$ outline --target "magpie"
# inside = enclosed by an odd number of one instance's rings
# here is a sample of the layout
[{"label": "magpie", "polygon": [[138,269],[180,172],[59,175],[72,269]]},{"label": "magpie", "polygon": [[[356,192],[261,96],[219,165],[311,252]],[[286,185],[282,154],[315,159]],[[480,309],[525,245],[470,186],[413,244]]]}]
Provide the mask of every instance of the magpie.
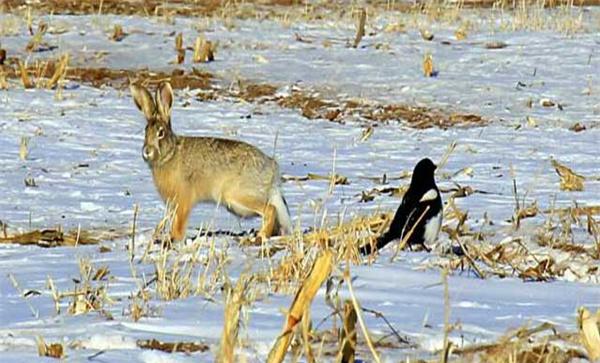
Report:
[{"label": "magpie", "polygon": [[372,253],[373,248],[380,250],[393,240],[405,238],[408,233],[413,230],[407,241],[407,246],[420,245],[429,250],[427,246],[436,240],[440,230],[442,222],[443,207],[440,193],[435,183],[434,174],[437,167],[429,158],[424,158],[418,162],[414,169],[409,188],[403,197],[400,205],[387,232],[377,238],[375,246],[368,244],[360,248],[360,252],[365,255]]}]

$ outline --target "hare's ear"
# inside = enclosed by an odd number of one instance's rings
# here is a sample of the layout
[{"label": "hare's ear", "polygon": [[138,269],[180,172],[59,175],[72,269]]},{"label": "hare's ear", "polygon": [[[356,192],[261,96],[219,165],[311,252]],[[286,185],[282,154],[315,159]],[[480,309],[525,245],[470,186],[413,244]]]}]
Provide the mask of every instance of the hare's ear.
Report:
[{"label": "hare's ear", "polygon": [[158,87],[155,96],[157,108],[162,120],[166,122],[170,122],[171,109],[173,104],[173,91],[171,86],[169,82],[161,82]]},{"label": "hare's ear", "polygon": [[130,84],[130,90],[135,103],[139,110],[143,113],[147,120],[150,120],[153,115],[154,115],[156,108],[155,104],[149,91],[145,88],[141,86],[134,84]]}]

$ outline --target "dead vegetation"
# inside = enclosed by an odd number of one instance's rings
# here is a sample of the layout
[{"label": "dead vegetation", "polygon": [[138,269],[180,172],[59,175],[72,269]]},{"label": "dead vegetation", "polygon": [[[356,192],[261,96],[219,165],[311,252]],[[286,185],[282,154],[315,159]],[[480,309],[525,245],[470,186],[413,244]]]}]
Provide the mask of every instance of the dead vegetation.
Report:
[{"label": "dead vegetation", "polygon": [[64,358],[64,346],[60,343],[55,343],[47,344],[42,336],[38,336],[37,339],[38,355],[41,357],[48,357],[60,359]]},{"label": "dead vegetation", "polygon": [[582,349],[574,348],[580,345],[576,333],[560,333],[551,323],[545,323],[533,328],[525,326],[509,332],[495,342],[475,345],[462,348],[457,348],[452,352],[461,358],[461,361],[471,362],[476,361],[482,361],[496,363],[511,361],[528,363],[532,362],[566,363],[576,359],[586,359],[586,354]]},{"label": "dead vegetation", "polygon": [[560,177],[560,189],[568,191],[581,191],[584,189],[584,185],[585,177],[576,173],[571,169],[555,160],[551,158],[551,162],[557,173]]},{"label": "dead vegetation", "polygon": [[123,232],[111,231],[101,231],[76,229],[65,232],[60,228],[55,229],[44,229],[21,233],[9,234],[5,229],[3,237],[0,237],[0,244],[34,245],[40,247],[57,247],[99,244],[102,241],[113,240],[123,236]]},{"label": "dead vegetation", "polygon": [[[104,0],[100,2],[93,0],[70,1],[54,0],[39,2],[28,2],[24,0],[5,0],[0,7],[3,12],[14,12],[27,5],[32,7],[35,11],[47,13],[75,15],[96,14],[141,15],[200,16],[220,16],[227,10],[232,17],[240,19],[275,16],[295,10],[307,14],[312,14],[316,18],[321,17],[329,12],[343,8],[343,3],[326,1],[310,3],[302,0],[261,0],[249,5],[243,2],[232,2],[224,0],[174,0],[167,3],[160,0]],[[518,7],[522,3],[526,5],[535,5],[537,0],[527,0],[523,2],[518,2],[506,0],[464,0],[447,2],[446,6],[454,6],[458,4],[465,8],[487,8],[496,7],[507,9]],[[384,11],[408,11],[425,10],[429,7],[431,2],[408,3],[399,1],[394,2],[379,0],[368,2],[369,8],[373,10]],[[544,7],[556,7],[568,5],[579,6],[592,6],[600,4],[598,0],[552,0],[544,3]]]},{"label": "dead vegetation", "polygon": [[209,346],[205,344],[197,342],[163,342],[156,339],[151,339],[147,340],[138,340],[136,343],[139,348],[144,349],[155,350],[159,350],[168,353],[186,353],[188,354],[196,352],[203,352],[209,350]]},{"label": "dead vegetation", "polygon": [[[370,242],[386,228],[391,218],[391,212],[379,214],[357,217],[305,233],[263,242],[260,246],[248,248],[247,253],[257,266],[241,275],[233,287],[227,275],[229,257],[227,245],[218,249],[212,238],[202,237],[185,246],[149,242],[146,246],[138,246],[144,253],[131,256],[132,276],[137,279],[136,265],[140,263],[154,265],[154,274],[139,283],[137,292],[132,293],[128,314],[134,320],[153,315],[148,302],[154,298],[165,300],[182,299],[191,296],[202,296],[211,301],[223,300],[225,317],[218,356],[221,363],[242,360],[237,347],[245,345],[240,339],[240,331],[244,326],[245,308],[261,297],[271,293],[296,294],[291,306],[285,315],[282,333],[273,346],[268,361],[279,362],[289,355],[293,360],[303,356],[309,361],[316,362],[326,356],[348,361],[358,350],[378,361],[382,350],[418,348],[418,344],[403,336],[382,314],[361,305],[353,292],[350,266],[365,262],[358,252],[358,246]],[[586,217],[590,236],[598,242],[598,228],[591,214],[600,211],[600,207],[561,209],[543,212],[549,215],[540,228],[538,240],[528,240],[514,231],[515,235],[497,243],[493,242],[490,235],[471,230],[467,213],[460,211],[450,197],[446,212],[444,229],[458,247],[450,251],[438,248],[425,267],[446,270],[451,274],[471,270],[480,278],[516,276],[525,280],[546,281],[566,277],[567,271],[580,278],[598,275],[597,262],[600,258],[599,245],[583,245],[573,242],[571,225],[584,225]],[[561,332],[549,323],[533,328],[523,327],[509,333],[495,342],[470,345],[456,345],[453,325],[448,322],[446,329],[449,338],[442,354],[449,361],[472,361],[503,362],[515,359],[520,362],[566,362],[574,358],[583,359],[594,354],[594,343],[599,333],[592,328],[597,325],[598,317],[581,311],[579,321],[580,332]],[[110,297],[108,282],[113,278],[107,265],[95,265],[84,259],[79,262],[80,271],[72,289],[61,292],[50,277],[47,284],[59,315],[63,310],[72,315],[95,313],[112,320],[111,306],[119,302]],[[321,329],[310,321],[310,304],[321,284],[326,284],[325,300],[332,309],[331,318],[340,321],[331,328]],[[209,346],[200,342],[166,342],[151,339],[137,341],[138,348],[189,353],[209,350]],[[387,321],[389,332],[372,334],[364,319],[364,313],[372,314]],[[169,213],[154,235],[160,240],[168,235]],[[341,287],[349,288],[351,300],[341,300],[338,294]],[[13,281],[25,299],[30,294]],[[560,250],[562,257],[553,254],[553,250]],[[343,265],[345,273],[338,272]]]}]

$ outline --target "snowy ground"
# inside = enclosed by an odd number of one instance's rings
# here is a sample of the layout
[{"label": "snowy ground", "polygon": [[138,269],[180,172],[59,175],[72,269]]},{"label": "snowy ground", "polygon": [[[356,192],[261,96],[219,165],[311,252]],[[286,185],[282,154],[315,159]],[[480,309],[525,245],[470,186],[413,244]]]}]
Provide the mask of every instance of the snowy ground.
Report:
[{"label": "snowy ground", "polygon": [[[434,42],[424,42],[416,30],[405,33],[379,33],[365,39],[366,49],[346,49],[344,41],[353,37],[353,27],[325,22],[284,26],[276,22],[240,21],[231,31],[218,23],[207,22],[205,36],[220,42],[218,60],[205,68],[228,79],[234,75],[285,86],[299,81],[313,88],[386,102],[416,103],[477,113],[494,120],[490,127],[414,130],[395,124],[377,126],[372,137],[361,142],[361,127],[305,119],[297,112],[272,105],[222,101],[202,102],[194,98],[194,91],[178,91],[172,119],[176,132],[188,135],[215,135],[245,140],[278,157],[283,174],[296,175],[338,173],[349,178],[350,185],[340,185],[328,196],[326,181],[285,182],[284,191],[294,218],[305,228],[320,225],[324,212],[328,223],[350,216],[395,208],[400,200],[381,195],[369,203],[360,203],[360,192],[379,186],[367,178],[409,171],[421,156],[439,160],[452,142],[458,144],[440,175],[439,186],[452,187],[454,182],[487,192],[456,200],[459,207],[468,211],[472,227],[492,229],[499,239],[510,233],[508,219],[514,214],[513,178],[529,202],[536,200],[541,207],[599,204],[597,143],[600,138],[599,67],[597,30],[568,36],[552,32],[501,32],[476,29],[465,42],[440,43],[452,36],[453,28],[436,25]],[[130,230],[135,204],[140,205],[138,247],[141,252],[163,210],[141,157],[144,121],[128,95],[112,89],[97,89],[70,83],[59,101],[52,90],[23,90],[18,84],[0,93],[0,218],[12,231],[55,226]],[[8,245],[0,246],[0,357],[3,362],[38,358],[34,337],[42,335],[47,342],[64,341],[69,359],[80,361],[102,350],[96,361],[213,361],[223,321],[223,297],[216,293],[214,302],[200,295],[174,301],[150,300],[157,315],[134,321],[125,314],[138,281],[132,277],[126,239],[104,242],[112,251],[100,254],[98,246],[46,249]],[[567,330],[574,330],[576,307],[600,308],[600,293],[595,283],[564,281],[533,283],[514,278],[480,280],[467,272],[450,276],[451,320],[462,324],[453,336],[460,345],[493,340],[510,328],[547,321]],[[362,305],[382,312],[398,330],[419,345],[415,348],[382,350],[387,359],[424,356],[441,348],[444,304],[439,270],[418,268],[432,256],[426,253],[406,252],[392,264],[387,250],[376,264],[351,267],[356,291]],[[53,17],[50,24],[68,31],[48,36],[47,41],[60,46],[55,54],[71,51],[75,64],[119,68],[169,69],[174,58],[172,30],[183,30],[188,43],[195,37],[197,20],[176,19],[176,26],[137,17]],[[70,290],[79,274],[78,259],[87,258],[96,266],[108,264],[112,277],[108,291],[115,303],[107,308],[114,320],[95,313],[73,316],[66,313],[67,300],[57,315],[47,282],[50,277],[60,291]],[[281,326],[292,295],[268,294],[248,307],[248,326],[242,329],[248,361],[263,361]],[[195,208],[188,233],[201,226],[239,231],[257,227],[259,220],[240,221],[208,204]],[[211,351],[189,355],[139,350],[134,341],[149,338],[171,341],[197,340],[211,345]],[[583,192],[560,192],[559,179],[550,163],[552,156],[588,178]],[[228,272],[234,279],[254,260],[255,251],[230,246]],[[23,52],[27,39],[24,26],[17,35],[2,37],[2,46],[13,54]],[[432,51],[440,76],[428,79],[421,76],[420,66],[424,52]],[[314,302],[311,316],[316,323],[330,312],[321,290]],[[119,22],[132,34],[119,43],[109,41],[106,29]],[[389,330],[383,322],[367,314],[366,324],[372,332],[384,334]],[[20,138],[30,136],[28,159],[19,160]],[[21,289],[42,292],[24,300],[7,275],[13,275]],[[490,51],[482,45],[491,40],[507,42],[508,48]],[[561,104],[563,109],[539,106],[544,97]],[[97,50],[109,53],[95,65],[89,60]],[[575,122],[586,124],[587,130],[577,133],[567,129]],[[153,274],[152,265],[138,264],[138,273]],[[598,9],[586,11],[586,19],[598,19]],[[543,223],[543,216],[526,221],[530,227]],[[24,178],[33,177],[38,187],[25,187]],[[481,227],[485,213],[496,225]],[[592,239],[581,232],[578,243],[589,244]],[[314,43],[295,42],[296,32]],[[371,359],[365,347],[361,347],[360,358]],[[375,50],[374,43],[387,43],[386,50]],[[537,127],[525,122],[527,115],[537,120]],[[325,39],[343,39],[323,48]]]}]

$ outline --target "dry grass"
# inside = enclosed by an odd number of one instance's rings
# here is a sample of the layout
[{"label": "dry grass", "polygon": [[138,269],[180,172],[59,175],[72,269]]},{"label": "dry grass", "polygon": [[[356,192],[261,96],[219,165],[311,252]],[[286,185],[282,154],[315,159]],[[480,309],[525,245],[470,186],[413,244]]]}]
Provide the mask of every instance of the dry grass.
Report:
[{"label": "dry grass", "polygon": [[537,362],[560,363],[566,363],[576,359],[583,359],[587,358],[582,350],[577,348],[580,344],[575,333],[560,333],[551,323],[545,323],[539,326],[532,328],[525,326],[512,331],[508,333],[495,342],[469,346],[455,349],[454,353],[460,357],[460,361],[467,362],[474,362],[483,361],[492,363],[513,362],[533,363]]}]

